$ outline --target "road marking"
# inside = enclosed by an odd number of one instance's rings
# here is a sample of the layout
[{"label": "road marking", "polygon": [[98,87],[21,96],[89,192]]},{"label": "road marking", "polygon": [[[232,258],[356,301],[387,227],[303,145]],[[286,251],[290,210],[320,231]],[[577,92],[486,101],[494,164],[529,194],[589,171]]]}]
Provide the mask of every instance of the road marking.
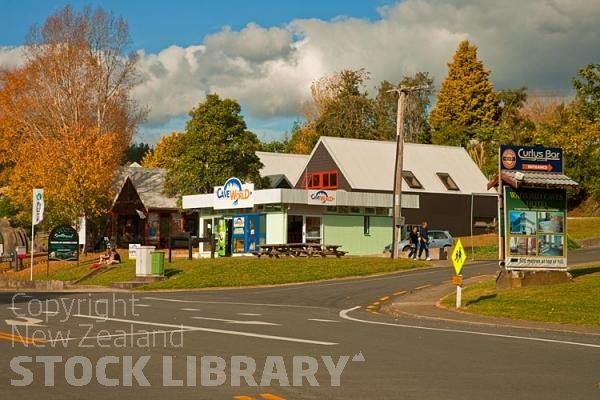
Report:
[{"label": "road marking", "polygon": [[414,289],[415,290],[419,290],[427,288],[432,286],[432,284],[428,284],[420,286],[419,286]]},{"label": "road marking", "polygon": [[344,319],[356,322],[378,325],[421,330],[451,333],[465,334],[488,337],[493,337],[510,339],[548,343],[571,345],[575,346],[595,348],[600,349],[600,345],[580,342],[558,340],[514,335],[501,334],[446,328],[439,328],[422,326],[416,325],[398,324],[376,321],[363,320],[347,315],[351,312],[361,308],[361,306],[356,306],[354,307],[340,311],[339,316]]},{"label": "road marking", "polygon": [[59,342],[60,343],[70,341],[96,340],[106,338],[122,337],[135,336],[150,335],[163,334],[185,332],[191,332],[191,329],[179,329],[175,330],[169,330],[147,331],[130,333],[126,333],[112,334],[91,336],[77,337],[72,337],[53,339],[46,341],[49,343]]},{"label": "road marking", "polygon": [[19,317],[18,316],[19,320],[13,319],[9,319],[4,321],[9,325],[20,325],[29,326],[41,327],[45,326],[43,325],[38,324],[44,321],[41,319],[34,318],[30,317]]},{"label": "road marking", "polygon": [[336,345],[339,343],[289,337],[269,335],[256,333],[218,329],[206,328],[193,326],[179,325],[153,322],[114,318],[102,318],[99,316],[78,314],[73,317],[77,317],[105,321],[120,322],[130,324],[136,324],[154,326],[183,329],[187,329],[193,331],[197,331],[230,335],[250,337],[271,340],[294,342],[299,343],[329,346]]},{"label": "road marking", "polygon": [[256,321],[238,320],[222,319],[218,318],[202,317],[194,316],[193,319],[216,321],[224,322],[233,324],[252,325],[264,325],[279,326],[279,324],[261,321]]},{"label": "road marking", "polygon": [[244,316],[260,316],[263,314],[255,313],[237,313],[237,315]]},{"label": "road marking", "polygon": [[136,304],[135,307],[151,307],[151,305],[145,304]]},{"label": "road marking", "polygon": [[378,300],[382,301],[386,301],[389,300],[390,297],[388,296],[383,296],[385,297],[382,297]]},{"label": "road marking", "polygon": [[337,320],[319,319],[314,319],[310,318],[307,320],[312,321],[319,322],[334,323],[338,323],[341,322]]},{"label": "road marking", "polygon": [[401,291],[393,293],[394,296],[397,296],[402,295],[407,293],[407,291],[405,290],[403,291]]},{"label": "road marking", "polygon": [[317,309],[323,309],[327,307],[311,306],[294,305],[284,304],[277,304],[257,303],[235,302],[210,301],[192,300],[184,300],[163,298],[151,297],[145,297],[142,299],[150,300],[165,301],[170,302],[185,303],[208,304],[215,304],[234,305],[257,306],[273,307],[288,308],[294,308]]},{"label": "road marking", "polygon": [[56,315],[60,313],[57,311],[41,311],[41,313],[51,315]]},{"label": "road marking", "polygon": [[16,310],[20,310],[22,308],[16,307],[7,307],[8,310],[14,310],[12,311]]},{"label": "road marking", "polygon": [[199,309],[193,308],[183,308],[180,310],[185,311],[200,311]]},{"label": "road marking", "polygon": [[[259,397],[265,400],[285,400],[287,399],[268,393],[260,393]],[[254,398],[249,396],[245,396],[243,395],[241,396],[236,396],[235,395],[234,400],[257,400]]]},{"label": "road marking", "polygon": [[32,345],[45,343],[48,341],[39,339],[34,339],[32,338],[5,332],[0,332],[0,340],[23,343],[24,344],[32,344]]}]

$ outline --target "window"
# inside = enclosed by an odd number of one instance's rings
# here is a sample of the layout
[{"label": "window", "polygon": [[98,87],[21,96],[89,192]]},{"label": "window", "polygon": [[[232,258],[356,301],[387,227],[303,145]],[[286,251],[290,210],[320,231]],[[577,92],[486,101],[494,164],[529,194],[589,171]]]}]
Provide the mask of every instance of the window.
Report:
[{"label": "window", "polygon": [[456,191],[460,190],[456,183],[455,182],[448,173],[444,173],[438,172],[437,175],[440,179],[446,188],[447,190],[451,190]]},{"label": "window", "polygon": [[366,215],[363,218],[363,229],[364,235],[369,235],[370,233],[370,216]]},{"label": "window", "polygon": [[334,190],[338,188],[337,179],[337,171],[322,171],[318,172],[305,173],[305,180],[304,189],[329,189]]},{"label": "window", "polygon": [[409,186],[410,188],[417,189],[422,189],[423,187],[419,180],[415,176],[412,171],[411,171],[406,170],[402,171],[402,176],[404,180]]}]

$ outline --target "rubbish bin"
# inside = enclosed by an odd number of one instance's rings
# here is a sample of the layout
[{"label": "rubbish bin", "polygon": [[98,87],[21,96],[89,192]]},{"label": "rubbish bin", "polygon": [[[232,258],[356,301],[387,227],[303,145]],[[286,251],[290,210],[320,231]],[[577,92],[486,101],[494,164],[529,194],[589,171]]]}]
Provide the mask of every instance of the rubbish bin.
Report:
[{"label": "rubbish bin", "polygon": [[152,275],[164,276],[164,265],[165,253],[161,251],[154,251],[156,252],[151,252],[151,265]]},{"label": "rubbish bin", "polygon": [[141,246],[136,249],[136,276],[148,276],[152,275],[151,264],[151,254],[154,249],[155,251],[155,246]]}]

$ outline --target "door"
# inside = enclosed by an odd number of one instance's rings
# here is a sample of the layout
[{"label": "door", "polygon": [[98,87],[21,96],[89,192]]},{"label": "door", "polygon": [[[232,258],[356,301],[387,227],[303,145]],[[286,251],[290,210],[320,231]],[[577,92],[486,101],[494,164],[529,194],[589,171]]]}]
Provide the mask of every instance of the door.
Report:
[{"label": "door", "polygon": [[319,216],[304,216],[304,238],[305,238],[304,242],[309,243],[322,243],[322,231],[321,226],[322,218]]},{"label": "door", "polygon": [[299,215],[288,215],[287,220],[287,243],[299,243],[303,242],[303,217]]}]

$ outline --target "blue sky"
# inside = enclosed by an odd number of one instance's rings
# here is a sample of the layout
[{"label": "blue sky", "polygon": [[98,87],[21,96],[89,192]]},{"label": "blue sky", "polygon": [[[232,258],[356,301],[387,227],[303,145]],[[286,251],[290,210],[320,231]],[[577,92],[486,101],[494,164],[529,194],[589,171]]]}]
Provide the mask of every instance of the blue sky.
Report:
[{"label": "blue sky", "polygon": [[[466,39],[479,46],[478,56],[491,71],[490,79],[497,89],[528,87],[531,96],[562,97],[572,94],[571,80],[578,70],[588,64],[600,62],[597,49],[600,42],[600,1],[505,0],[501,2],[474,0],[296,0],[262,1],[258,0],[182,1],[127,0],[77,1],[69,2],[77,10],[86,5],[99,6],[128,20],[132,42],[131,50],[141,51],[140,71],[146,79],[134,92],[135,99],[150,108],[148,120],[140,129],[138,140],[153,143],[162,135],[184,128],[188,111],[211,93],[235,99],[240,103],[249,128],[263,140],[281,138],[291,127],[294,120],[300,120],[310,101],[310,86],[314,81],[344,69],[366,68],[372,78],[366,89],[371,91],[384,79],[395,82],[421,71],[426,71],[433,75],[437,88],[445,76],[447,64],[460,41]],[[42,24],[48,16],[64,7],[67,2],[55,0],[0,0],[2,19],[0,26],[0,67],[15,67],[22,61],[19,50],[31,25],[35,23]]]}]

